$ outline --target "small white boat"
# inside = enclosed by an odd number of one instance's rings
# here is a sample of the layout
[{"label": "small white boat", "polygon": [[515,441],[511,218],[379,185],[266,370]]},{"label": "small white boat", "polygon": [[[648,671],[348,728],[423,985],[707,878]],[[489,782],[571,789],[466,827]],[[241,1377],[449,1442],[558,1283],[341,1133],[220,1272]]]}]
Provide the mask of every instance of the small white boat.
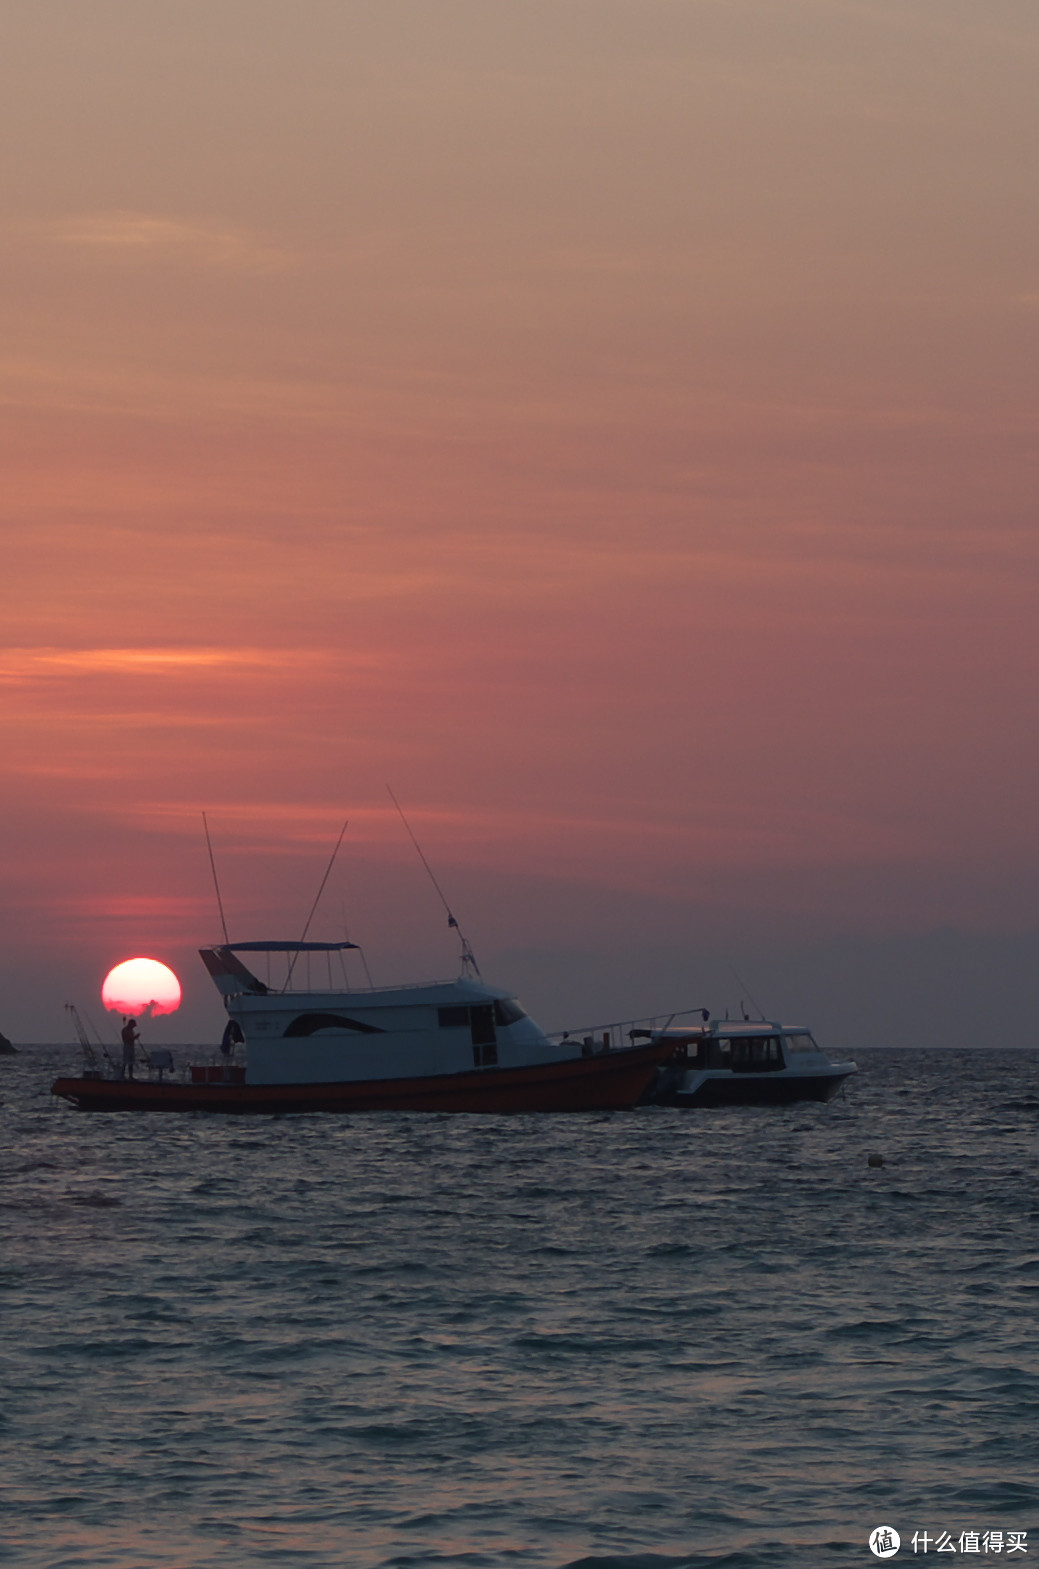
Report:
[{"label": "small white boat", "polygon": [[657,1104],[691,1107],[730,1105],[773,1105],[805,1100],[828,1101],[857,1069],[855,1062],[831,1062],[806,1027],[775,1022],[705,1018],[701,1024],[629,1031],[632,1038],[672,1044],[673,1053],[645,1098]]}]

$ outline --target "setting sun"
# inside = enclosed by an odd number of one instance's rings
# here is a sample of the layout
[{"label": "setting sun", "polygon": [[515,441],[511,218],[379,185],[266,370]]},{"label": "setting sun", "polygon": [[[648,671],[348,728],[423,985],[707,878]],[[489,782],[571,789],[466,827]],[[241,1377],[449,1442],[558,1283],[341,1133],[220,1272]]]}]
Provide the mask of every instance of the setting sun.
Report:
[{"label": "setting sun", "polygon": [[135,957],[117,965],[106,976],[101,993],[103,1003],[106,1009],[138,1017],[148,1012],[154,1017],[174,1012],[180,1005],[182,993],[179,981],[175,973],[163,963],[146,957]]}]

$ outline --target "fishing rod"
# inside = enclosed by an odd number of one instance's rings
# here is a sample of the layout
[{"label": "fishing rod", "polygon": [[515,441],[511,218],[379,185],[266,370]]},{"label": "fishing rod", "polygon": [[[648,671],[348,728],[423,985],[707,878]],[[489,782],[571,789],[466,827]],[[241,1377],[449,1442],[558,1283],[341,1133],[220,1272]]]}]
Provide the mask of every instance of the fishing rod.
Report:
[{"label": "fishing rod", "polygon": [[387,784],[387,791],[441,902],[447,914],[449,927],[457,933],[461,947],[461,960],[463,973],[471,972],[479,977],[481,973],[472,949],[449,905],[445,895],[425,856],[413,831],[391,787]]},{"label": "fishing rod", "polygon": [[225,918],[215,861],[207,819],[206,812],[202,811],[202,817],[207,848],[225,944],[229,944],[229,936]]},{"label": "fishing rod", "polygon": [[288,968],[285,985],[286,991],[292,978],[293,971],[301,949],[308,932],[319,902],[332,870],[348,826],[348,818],[344,823],[337,840],[305,924],[299,941],[300,947],[293,955]]}]

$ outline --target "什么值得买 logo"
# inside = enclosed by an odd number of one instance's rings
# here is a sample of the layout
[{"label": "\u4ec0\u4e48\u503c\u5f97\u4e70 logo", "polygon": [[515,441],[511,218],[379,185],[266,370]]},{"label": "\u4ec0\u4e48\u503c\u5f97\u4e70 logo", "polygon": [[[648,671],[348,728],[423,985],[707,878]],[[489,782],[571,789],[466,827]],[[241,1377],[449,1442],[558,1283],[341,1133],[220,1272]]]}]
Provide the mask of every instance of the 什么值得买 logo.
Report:
[{"label": "\u4ec0\u4e48\u503c\u5f97\u4e70 logo", "polygon": [[900,1544],[900,1536],[894,1528],[889,1526],[878,1526],[871,1532],[868,1540],[871,1551],[878,1558],[886,1559],[895,1556],[899,1550]]}]

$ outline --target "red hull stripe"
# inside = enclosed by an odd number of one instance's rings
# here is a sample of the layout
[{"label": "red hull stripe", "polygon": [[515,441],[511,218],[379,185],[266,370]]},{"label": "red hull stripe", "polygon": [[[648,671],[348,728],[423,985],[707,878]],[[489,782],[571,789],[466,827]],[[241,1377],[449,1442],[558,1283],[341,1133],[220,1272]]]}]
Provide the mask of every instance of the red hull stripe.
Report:
[{"label": "red hull stripe", "polygon": [[258,1113],[394,1111],[500,1113],[621,1109],[632,1106],[646,1089],[656,1067],[674,1050],[672,1041],[590,1057],[540,1065],[406,1079],[322,1084],[236,1085],[127,1081],[58,1077],[51,1091],[82,1109]]}]

